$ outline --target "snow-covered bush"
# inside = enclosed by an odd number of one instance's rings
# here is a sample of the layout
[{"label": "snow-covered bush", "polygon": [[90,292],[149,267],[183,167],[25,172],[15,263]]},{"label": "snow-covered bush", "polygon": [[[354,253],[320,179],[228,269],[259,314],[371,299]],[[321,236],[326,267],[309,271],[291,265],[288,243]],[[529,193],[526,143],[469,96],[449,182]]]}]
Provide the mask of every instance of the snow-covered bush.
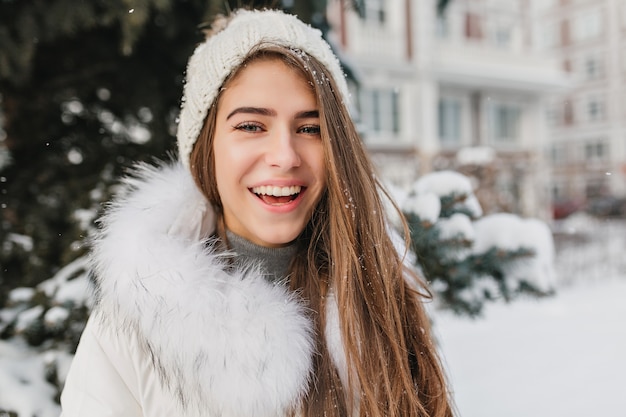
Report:
[{"label": "snow-covered bush", "polygon": [[50,279],[41,283],[33,288],[22,287],[11,290],[4,308],[0,310],[0,416],[11,415],[22,417],[57,417],[60,412],[58,399],[76,347],[91,308],[89,295],[86,257],[81,257],[64,267]]},{"label": "snow-covered bush", "polygon": [[533,252],[533,256],[526,258],[522,261],[513,263],[506,268],[509,283],[517,283],[523,285],[526,281],[542,293],[549,293],[554,291],[556,278],[555,263],[555,248],[551,230],[545,222],[533,218],[525,219],[510,213],[498,213],[485,216],[477,220],[474,224],[476,235],[472,250],[477,254],[484,253],[495,247],[511,251],[527,248]]},{"label": "snow-covered bush", "polygon": [[407,195],[402,195],[399,200],[410,229],[412,244],[418,266],[444,306],[460,313],[475,315],[480,313],[485,301],[499,299],[510,300],[520,293],[527,292],[539,295],[552,293],[554,284],[554,246],[551,233],[547,225],[536,219],[523,219],[518,216],[506,213],[483,216],[483,211],[475,195],[469,178],[455,171],[440,171],[425,175],[414,183]]}]

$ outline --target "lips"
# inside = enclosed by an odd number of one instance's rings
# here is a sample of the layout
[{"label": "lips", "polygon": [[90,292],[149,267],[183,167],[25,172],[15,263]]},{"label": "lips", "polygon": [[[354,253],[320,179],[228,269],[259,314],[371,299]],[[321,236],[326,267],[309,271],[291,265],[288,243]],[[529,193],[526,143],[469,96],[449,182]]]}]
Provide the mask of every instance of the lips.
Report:
[{"label": "lips", "polygon": [[264,185],[262,186],[253,187],[251,190],[255,195],[269,205],[276,206],[287,204],[293,201],[303,192],[305,187],[295,185],[289,186],[284,186]]}]

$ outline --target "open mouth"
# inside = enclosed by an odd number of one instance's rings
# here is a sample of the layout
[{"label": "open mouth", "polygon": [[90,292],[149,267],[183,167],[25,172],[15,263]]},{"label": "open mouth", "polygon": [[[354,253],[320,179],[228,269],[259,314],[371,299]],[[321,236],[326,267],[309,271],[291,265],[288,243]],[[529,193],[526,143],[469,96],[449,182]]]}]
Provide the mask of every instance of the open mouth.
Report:
[{"label": "open mouth", "polygon": [[281,205],[289,203],[296,199],[298,197],[305,187],[297,186],[259,186],[251,189],[252,192],[259,198],[269,205]]}]

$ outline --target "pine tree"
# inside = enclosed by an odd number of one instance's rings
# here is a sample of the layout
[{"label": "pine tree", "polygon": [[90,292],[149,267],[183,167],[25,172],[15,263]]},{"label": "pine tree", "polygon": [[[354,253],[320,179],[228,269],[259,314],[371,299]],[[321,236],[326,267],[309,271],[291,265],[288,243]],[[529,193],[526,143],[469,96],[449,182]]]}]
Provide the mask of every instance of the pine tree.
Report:
[{"label": "pine tree", "polygon": [[75,214],[96,208],[109,197],[108,186],[130,161],[145,159],[148,155],[165,156],[172,143],[172,127],[181,89],[185,60],[200,36],[197,27],[200,18],[210,13],[217,2],[148,0],[137,2],[76,2],[68,0],[52,0],[45,2],[4,1],[0,5],[0,93],[2,104],[4,139],[0,145],[9,151],[11,162],[0,168],[2,209],[0,213],[3,245],[0,254],[0,305],[4,290],[15,285],[33,285],[49,277],[62,266],[83,253],[82,234]]},{"label": "pine tree", "polygon": [[[473,192],[469,178],[459,173],[451,171],[442,171],[428,174],[418,180],[413,186],[409,194],[401,203],[410,230],[412,249],[416,256],[416,263],[443,305],[458,313],[473,316],[479,315],[486,301],[501,299],[508,301],[523,293],[542,295],[550,293],[549,288],[538,285],[540,270],[526,268],[527,264],[537,262],[537,246],[530,241],[525,245],[478,245],[480,229],[477,224],[483,216],[482,210]],[[509,215],[508,222],[501,222],[503,229],[523,221],[515,216]],[[516,242],[520,236],[509,236],[510,241]],[[509,233],[520,233],[511,229]],[[507,229],[498,231],[506,234]]]}]

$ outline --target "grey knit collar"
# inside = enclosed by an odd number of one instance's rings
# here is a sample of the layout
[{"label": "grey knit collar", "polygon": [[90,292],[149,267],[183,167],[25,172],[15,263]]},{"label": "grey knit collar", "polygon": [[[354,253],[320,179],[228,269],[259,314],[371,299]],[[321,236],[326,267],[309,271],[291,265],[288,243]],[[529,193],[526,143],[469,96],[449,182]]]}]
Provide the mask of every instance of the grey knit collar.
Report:
[{"label": "grey knit collar", "polygon": [[268,280],[273,281],[283,281],[288,277],[290,263],[296,252],[296,244],[294,243],[283,247],[271,248],[258,245],[226,229],[226,235],[230,248],[235,254],[234,261],[237,266],[260,265]]}]

